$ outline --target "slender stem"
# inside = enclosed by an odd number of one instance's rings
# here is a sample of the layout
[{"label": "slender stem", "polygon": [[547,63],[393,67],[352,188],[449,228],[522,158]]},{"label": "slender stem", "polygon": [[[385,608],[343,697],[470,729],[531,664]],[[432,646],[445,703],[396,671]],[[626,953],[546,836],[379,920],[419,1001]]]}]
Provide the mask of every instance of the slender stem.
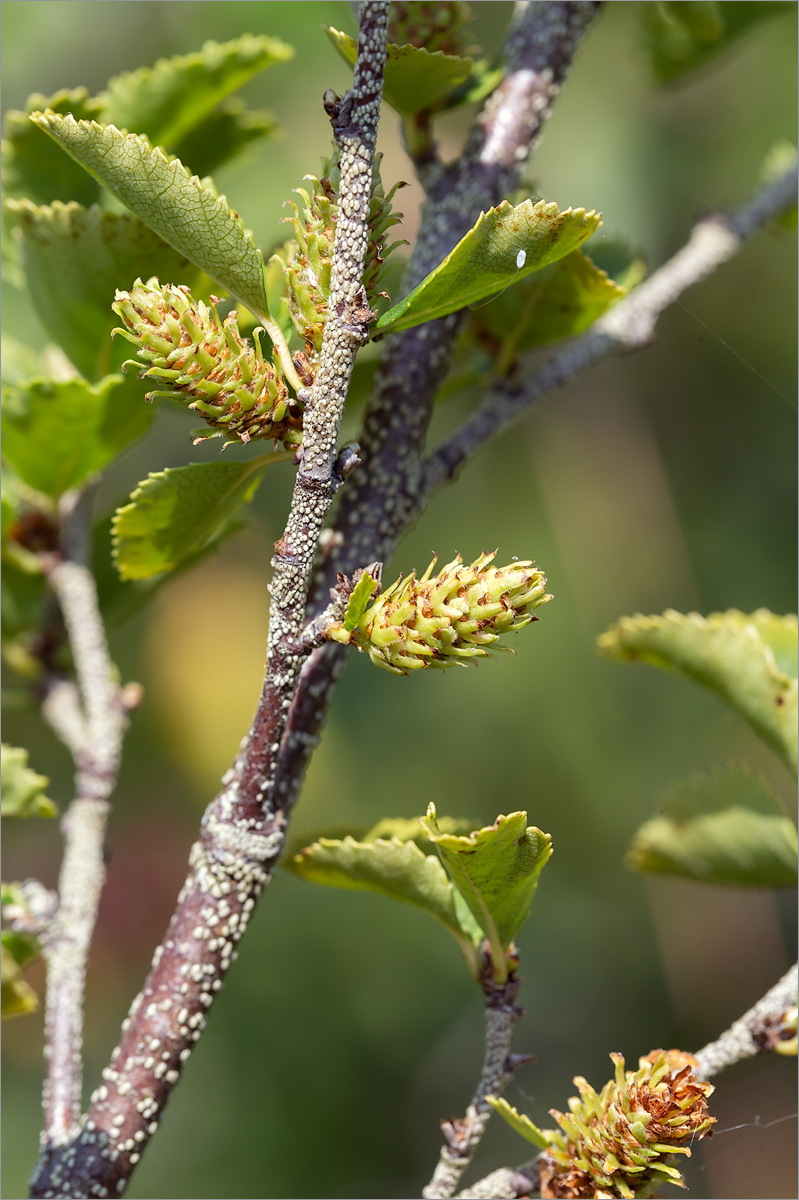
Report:
[{"label": "slender stem", "polygon": [[536,372],[516,383],[499,383],[457,431],[425,460],[423,488],[426,497],[449,481],[476,451],[526,413],[537,399],[584,372],[589,366],[611,354],[650,344],[658,317],[690,287],[704,279],[741,249],[745,241],[796,202],[796,171],[795,166],[763,188],[736,213],[706,219],[696,226],[684,248],[600,319],[587,332],[550,357]]},{"label": "slender stem", "polygon": [[109,799],[115,785],[125,722],[124,710],[115,684],[93,576],[87,565],[93,487],[82,492],[69,494],[62,500],[62,557],[48,572],[49,583],[61,607],[73,655],[77,686],[64,680],[50,686],[44,705],[45,715],[70,749],[76,762],[76,795],[62,821],[65,846],[59,881],[57,910],[44,942],[47,966],[46,1029],[47,1073],[44,1090],[44,1144],[62,1146],[75,1132],[81,1112],[83,1004],[88,953],[105,876],[103,850]]},{"label": "slender stem", "polygon": [[276,349],[284,376],[287,381],[297,393],[301,390],[302,384],[294,364],[289,346],[278,322],[269,314],[259,309],[252,308],[252,312],[257,317]]},{"label": "slender stem", "polygon": [[537,1188],[537,1172],[534,1162],[518,1168],[500,1168],[467,1188],[457,1193],[456,1200],[518,1200],[523,1197],[528,1197]]},{"label": "slender stem", "polygon": [[389,5],[387,0],[368,0],[363,4],[353,89],[329,109],[340,154],[341,187],[331,277],[331,294],[319,367],[304,422],[303,454],[284,536],[276,546],[266,677],[258,709],[246,743],[204,816],[200,840],[192,848],[188,874],[163,943],[157,949],[142,992],[133,1003],[117,1046],[81,1127],[65,1148],[45,1148],[32,1183],[32,1196],[95,1197],[122,1194],[196,1043],[260,894],[267,885],[283,845],[287,817],[274,793],[274,772],[291,698],[307,650],[298,647],[305,620],[307,592],[319,536],[339,478],[335,473],[338,430],[355,354],[365,339],[370,318],[361,283],[367,243],[373,157],[380,106]]},{"label": "slender stem", "polygon": [[795,1030],[785,1029],[786,1014],[797,1005],[797,967],[795,963],[774,987],[717,1039],[704,1047],[695,1054],[699,1062],[698,1074],[703,1078],[710,1078],[737,1062],[778,1046],[784,1033],[795,1038]]},{"label": "slender stem", "polygon": [[471,1161],[493,1111],[485,1099],[487,1095],[499,1096],[509,1082],[514,1066],[511,1051],[514,1028],[523,1011],[514,1003],[521,981],[513,979],[502,985],[486,986],[485,1033],[485,1054],[480,1080],[464,1118],[440,1122],[445,1141],[432,1178],[421,1194],[427,1200],[446,1200],[454,1195],[458,1182]]}]

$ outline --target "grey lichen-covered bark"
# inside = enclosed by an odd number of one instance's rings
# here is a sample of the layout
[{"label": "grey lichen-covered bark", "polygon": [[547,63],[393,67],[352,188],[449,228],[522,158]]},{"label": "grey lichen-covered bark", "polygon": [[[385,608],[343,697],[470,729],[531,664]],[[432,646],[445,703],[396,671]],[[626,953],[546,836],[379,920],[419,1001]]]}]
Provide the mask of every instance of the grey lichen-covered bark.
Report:
[{"label": "grey lichen-covered bark", "polygon": [[302,659],[297,643],[304,621],[307,590],[318,539],[337,481],[334,470],[338,432],[355,353],[365,338],[371,316],[363,301],[361,284],[366,247],[372,164],[380,106],[389,4],[383,0],[369,0],[363,6],[353,89],[340,101],[331,101],[329,109],[340,153],[341,195],[333,262],[331,295],[320,366],[306,414],[303,454],[285,534],[276,548],[269,646],[265,684],[253,726],[238,759],[203,818],[201,838],[191,850],[189,872],[164,941],[155,952],[151,971],[123,1026],[122,1036],[78,1130],[69,1137],[46,1141],[31,1185],[33,1197],[104,1197],[122,1194],[149,1138],[156,1132],[164,1107],[205,1025],[206,1015],[235,956],[235,949],[282,848],[286,817],[272,802],[273,777],[287,714]]}]

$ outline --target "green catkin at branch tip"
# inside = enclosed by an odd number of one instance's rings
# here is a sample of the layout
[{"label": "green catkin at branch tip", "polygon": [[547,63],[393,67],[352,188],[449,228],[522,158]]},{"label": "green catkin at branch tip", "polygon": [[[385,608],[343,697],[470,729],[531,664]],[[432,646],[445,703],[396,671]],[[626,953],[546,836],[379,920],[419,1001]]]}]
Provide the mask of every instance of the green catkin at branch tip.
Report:
[{"label": "green catkin at branch tip", "polygon": [[334,624],[326,633],[331,640],[353,644],[366,651],[374,664],[399,675],[419,668],[451,666],[488,653],[485,647],[496,643],[501,635],[520,628],[536,619],[533,610],[553,598],[545,592],[546,578],[530,561],[518,561],[504,567],[490,567],[496,553],[484,554],[466,566],[459,555],[434,576],[435,557],[421,578],[414,573],[405,580],[399,579],[375,600],[354,630],[348,632],[341,623]]},{"label": "green catkin at branch tip", "polygon": [[234,311],[222,321],[213,298],[210,306],[193,299],[187,287],[160,284],[155,276],[143,284],[139,278],[130,292],[117,291],[112,309],[125,325],[113,331],[132,342],[144,367],[139,376],[158,382],[161,390],[148,394],[148,400],[163,394],[197,412],[215,432],[205,435],[209,438],[223,433],[229,441],[247,442],[253,439],[273,439],[289,445],[301,442],[301,408],[290,395],[276,358],[266,360],[256,330],[252,344],[240,335]]}]

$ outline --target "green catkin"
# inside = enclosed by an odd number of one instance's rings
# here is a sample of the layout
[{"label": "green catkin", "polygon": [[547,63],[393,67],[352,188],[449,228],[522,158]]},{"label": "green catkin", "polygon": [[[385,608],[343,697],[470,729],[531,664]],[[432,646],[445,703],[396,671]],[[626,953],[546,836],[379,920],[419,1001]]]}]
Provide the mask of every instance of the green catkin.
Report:
[{"label": "green catkin", "polygon": [[[289,314],[295,331],[304,340],[310,378],[314,377],[321,346],[329,297],[333,248],[338,207],[339,171],[335,161],[323,163],[322,179],[309,175],[304,177],[310,188],[296,188],[302,205],[290,202],[294,214],[285,220],[293,227],[294,239],[277,254],[285,273]],[[384,260],[401,241],[385,246],[387,231],[401,221],[401,215],[392,211],[391,203],[399,183],[386,195],[380,178],[379,163],[382,156],[377,154],[374,162],[370,211],[368,223],[368,244],[365,258],[363,284],[368,300],[375,296],[384,271]]]},{"label": "green catkin", "polygon": [[397,674],[428,667],[445,668],[489,653],[484,647],[495,644],[501,636],[536,620],[534,610],[552,598],[546,592],[546,577],[529,561],[518,561],[504,567],[490,567],[496,553],[484,554],[467,566],[459,555],[434,576],[435,558],[421,578],[414,575],[398,580],[369,605],[356,629],[348,632],[342,623],[328,629],[329,639],[353,644],[367,653],[374,664]]},{"label": "green catkin", "polygon": [[222,320],[213,298],[211,305],[193,299],[187,287],[161,285],[155,276],[144,284],[139,278],[130,292],[117,291],[112,308],[125,326],[114,330],[133,344],[144,367],[139,376],[157,382],[161,389],[148,394],[148,400],[162,395],[182,403],[199,414],[213,431],[204,437],[225,435],[230,442],[270,438],[288,445],[301,442],[301,410],[288,391],[276,359],[265,359],[256,329],[252,344],[239,333],[235,311]]}]

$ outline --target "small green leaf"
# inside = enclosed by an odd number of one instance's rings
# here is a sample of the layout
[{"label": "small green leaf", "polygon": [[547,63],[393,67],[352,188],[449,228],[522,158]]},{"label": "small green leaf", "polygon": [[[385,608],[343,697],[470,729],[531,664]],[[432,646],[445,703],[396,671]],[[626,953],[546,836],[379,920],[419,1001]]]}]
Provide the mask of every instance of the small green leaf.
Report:
[{"label": "small green leaf", "polygon": [[293,458],[294,451],[288,451],[261,456],[242,463],[200,463],[150,474],[131,496],[131,502],[118,510],[113,522],[114,560],[123,580],[140,580],[170,570],[203,550],[243,505],[251,501],[268,467],[277,462]]},{"label": "small green leaf", "polygon": [[199,51],[158,60],[155,65],[124,73],[110,80],[106,91],[96,98],[105,106],[101,122],[142,135],[152,143],[173,150],[179,142],[211,115],[218,104],[258,74],[278,62],[285,62],[293,57],[293,49],[278,40],[262,35],[247,34],[226,43],[207,41]]},{"label": "small green leaf", "polygon": [[577,248],[594,233],[601,223],[601,215],[581,209],[567,209],[561,212],[555,203],[526,201],[514,207],[506,201],[482,214],[474,226],[435,270],[406,297],[378,319],[376,330],[403,330],[459,310],[493,295],[512,283],[518,283],[532,273],[560,260]]},{"label": "small green leaf", "polygon": [[89,98],[85,87],[72,90],[62,90],[50,97],[38,94],[30,95],[24,112],[10,109],[3,120],[2,167],[3,191],[7,198],[26,199],[35,204],[48,204],[57,199],[65,203],[73,201],[89,206],[99,198],[101,191],[97,182],[47,138],[29,118],[33,112],[48,109],[57,114],[72,113],[76,119],[101,119],[102,105],[97,100]]},{"label": "small green leaf", "polygon": [[113,559],[112,526],[116,515],[112,513],[94,527],[93,570],[95,577],[102,616],[107,629],[111,630],[140,613],[157,595],[164,584],[187,572],[218,550],[222,542],[248,526],[248,519],[243,510],[237,510],[197,552],[183,559],[172,571],[147,578],[128,581],[121,579]]},{"label": "small green leaf", "polygon": [[94,385],[78,378],[65,381],[35,380],[26,385],[4,387],[2,411],[3,453],[25,483],[48,496],[57,497],[70,488],[82,483],[105,466],[125,447],[145,432],[152,418],[152,409],[142,402],[143,388],[136,379],[111,374]]},{"label": "small green leaf", "polygon": [[437,824],[435,806],[431,804],[421,824],[437,847],[446,869],[490,943],[496,979],[501,983],[507,975],[505,952],[528,917],[541,870],[552,853],[551,837],[534,827],[527,827],[527,813],[521,812],[499,816],[494,824],[463,837],[443,832]]},{"label": "small green leaf", "polygon": [[48,778],[40,775],[27,766],[28,753],[25,749],[11,747],[3,743],[0,757],[1,803],[0,811],[3,817],[54,817],[59,812],[53,803],[44,793],[50,782]]},{"label": "small green leaf", "polygon": [[639,829],[631,845],[626,861],[629,868],[643,872],[672,874],[709,883],[753,887],[789,887],[797,884],[797,829],[780,810],[778,801],[761,779],[738,767],[730,766],[707,776],[698,776],[678,783],[662,802],[662,815],[647,822]]},{"label": "small green leaf", "polygon": [[119,368],[128,354],[127,343],[112,342],[110,333],[118,321],[111,309],[116,288],[153,275],[191,287],[198,274],[194,266],[137,218],[127,213],[104,212],[95,204],[88,210],[75,203],[37,207],[26,201],[10,201],[6,207],[21,236],[22,261],[33,301],[43,326],[85,377],[92,380]]},{"label": "small green leaf", "polygon": [[[400,46],[388,43],[383,95],[386,102],[399,113],[410,115],[445,106],[447,98],[463,86],[471,77],[475,64],[472,58],[449,55],[438,51],[431,53],[425,49],[408,44]],[[346,62],[351,66],[356,62],[357,44],[353,38],[331,27],[324,26],[328,38]]]},{"label": "small green leaf", "polygon": [[39,1005],[38,998],[29,984],[22,979],[21,970],[6,945],[4,932],[0,952],[0,1015],[5,1019],[37,1011]]},{"label": "small green leaf", "polygon": [[617,284],[578,249],[551,266],[533,274],[523,282],[513,285],[495,300],[471,313],[471,322],[483,336],[487,334],[499,347],[499,357],[505,358],[553,341],[577,335],[585,330],[611,306],[626,294],[626,290]]},{"label": "small green leaf", "polygon": [[174,148],[175,155],[195,174],[202,178],[212,174],[219,166],[228,162],[256,140],[275,135],[279,125],[274,116],[266,110],[249,110],[241,99],[232,96],[198,126],[187,134]]},{"label": "small green leaf", "polygon": [[187,171],[178,159],[169,160],[161,149],[151,147],[147,140],[133,134],[123,135],[118,129],[45,112],[35,114],[31,119],[48,134],[157,234],[260,316],[268,318],[262,255],[223,196],[218,196],[212,187]]},{"label": "small green leaf", "polygon": [[479,963],[473,940],[462,927],[455,906],[453,888],[438,858],[424,853],[412,840],[402,841],[395,837],[385,840],[360,842],[347,835],[343,840],[320,838],[284,862],[288,869],[310,881],[340,888],[371,891],[422,909],[440,921],[457,940],[472,974],[479,979]]},{"label": "small green leaf", "polygon": [[[684,615],[669,609],[662,615],[625,617],[597,638],[597,648],[602,655],[620,662],[640,661],[684,675],[716,691],[795,772],[797,768],[797,616],[776,616],[763,608],[750,615],[734,610],[703,617],[695,613]],[[789,671],[782,667],[790,662]]]},{"label": "small green leaf", "polygon": [[349,598],[344,620],[344,628],[349,632],[357,628],[365,612],[369,605],[370,599],[377,586],[376,582],[368,573],[364,573]]},{"label": "small green leaf", "polygon": [[502,1097],[486,1096],[487,1102],[507,1123],[516,1132],[543,1151],[551,1144],[551,1138],[547,1137],[545,1132],[541,1130],[524,1114],[520,1113]]}]

